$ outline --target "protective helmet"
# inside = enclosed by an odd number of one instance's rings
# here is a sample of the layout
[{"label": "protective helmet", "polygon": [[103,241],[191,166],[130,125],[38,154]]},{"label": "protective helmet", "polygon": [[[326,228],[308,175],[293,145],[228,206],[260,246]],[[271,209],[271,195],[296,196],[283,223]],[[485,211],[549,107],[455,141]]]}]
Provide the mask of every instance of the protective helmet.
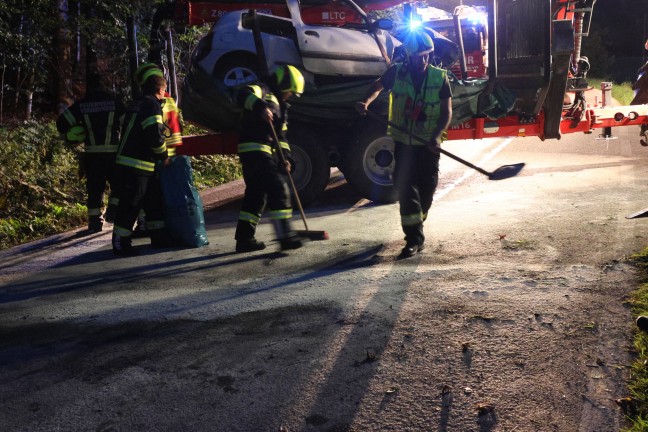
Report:
[{"label": "protective helmet", "polygon": [[138,85],[142,86],[150,76],[159,76],[164,77],[164,73],[161,68],[157,64],[151,63],[144,63],[139,66],[135,73],[135,78]]},{"label": "protective helmet", "polygon": [[409,33],[403,42],[403,45],[406,51],[409,56],[420,56],[428,54],[434,50],[434,44],[432,38],[426,33],[422,31],[414,31]]},{"label": "protective helmet", "polygon": [[291,65],[285,65],[279,67],[274,73],[278,86],[283,93],[292,92],[296,95],[303,93],[305,85],[305,81],[303,76],[297,68]]},{"label": "protective helmet", "polygon": [[80,125],[75,125],[68,130],[66,134],[66,140],[70,143],[81,143],[85,141],[86,137],[86,130],[84,126]]}]

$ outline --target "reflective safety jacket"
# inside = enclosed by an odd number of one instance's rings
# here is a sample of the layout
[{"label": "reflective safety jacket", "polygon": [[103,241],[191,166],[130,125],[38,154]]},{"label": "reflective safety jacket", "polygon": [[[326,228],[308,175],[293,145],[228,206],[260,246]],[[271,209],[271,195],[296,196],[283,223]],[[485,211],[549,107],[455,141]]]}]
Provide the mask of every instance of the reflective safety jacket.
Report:
[{"label": "reflective safety jacket", "polygon": [[165,93],[165,98],[162,109],[163,111],[163,117],[165,142],[169,156],[175,156],[177,147],[182,145],[182,128],[180,120],[180,112],[174,99],[170,95]]},{"label": "reflective safety jacket", "polygon": [[236,96],[236,104],[243,109],[242,126],[238,148],[238,154],[253,152],[262,152],[272,156],[276,150],[273,146],[274,139],[270,125],[262,118],[262,112],[268,107],[273,114],[273,125],[283,151],[289,157],[290,147],[285,137],[287,130],[287,116],[288,104],[281,102],[273,92],[264,84],[245,86],[238,90]]},{"label": "reflective safety jacket", "polygon": [[72,128],[76,126],[82,126],[85,130],[85,137],[83,151],[88,154],[115,154],[118,148],[119,140],[120,121],[124,111],[122,104],[117,101],[113,95],[107,92],[98,90],[89,92],[86,96],[65,109],[56,122],[57,130],[64,135]]},{"label": "reflective safety jacket", "polygon": [[122,137],[117,155],[116,164],[131,168],[142,174],[152,175],[155,169],[155,161],[167,159],[168,154],[165,142],[163,118],[161,103],[153,96],[147,95],[136,101],[127,108],[122,130]]},{"label": "reflective safety jacket", "polygon": [[[437,126],[440,115],[440,91],[446,79],[446,71],[429,65],[422,86],[417,92],[413,84],[411,76],[405,64],[397,64],[396,78],[390,94],[389,113],[389,120],[398,126],[407,130],[412,134],[429,140]],[[424,145],[420,142],[411,138],[410,134],[388,127],[388,133],[394,140],[410,145]]]}]

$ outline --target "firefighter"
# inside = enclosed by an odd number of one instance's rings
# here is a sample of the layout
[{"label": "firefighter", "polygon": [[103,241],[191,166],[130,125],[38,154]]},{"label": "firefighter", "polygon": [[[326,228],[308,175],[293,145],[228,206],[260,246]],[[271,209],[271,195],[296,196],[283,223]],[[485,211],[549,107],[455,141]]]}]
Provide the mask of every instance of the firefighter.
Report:
[{"label": "firefighter", "polygon": [[[267,202],[269,212],[281,250],[300,249],[304,240],[291,229],[292,208],[291,198],[287,181],[287,174],[291,168],[288,160],[283,165],[278,157],[276,146],[281,146],[287,160],[291,150],[286,140],[288,100],[293,95],[297,96],[304,92],[304,78],[297,68],[288,64],[276,69],[266,84],[248,85],[238,90],[236,96],[236,104],[243,109],[242,124],[238,153],[242,165],[243,175],[246,187],[235,234],[236,244],[236,252],[247,252],[265,249],[266,245],[255,238],[256,228]],[[274,142],[271,122],[280,142]]]},{"label": "firefighter", "polygon": [[[367,108],[383,89],[390,91],[389,118],[390,122],[408,131],[404,133],[394,128],[388,127],[388,133],[395,142],[394,156],[395,160],[394,181],[398,191],[402,229],[405,235],[405,245],[400,254],[400,258],[411,257],[423,250],[425,238],[423,230],[423,224],[427,217],[438,182],[439,160],[439,148],[446,130],[450,123],[452,111],[451,100],[451,90],[445,70],[434,67],[428,63],[430,53],[434,50],[433,40],[424,32],[414,32],[403,41],[408,55],[407,64],[395,63],[377,80],[369,88],[364,99],[356,103],[356,108],[362,115],[366,114]],[[413,134],[428,141],[427,146],[412,138]]]},{"label": "firefighter", "polygon": [[[114,96],[103,89],[98,74],[89,74],[87,82],[88,91],[84,97],[63,110],[56,123],[58,131],[64,135],[67,143],[75,146],[83,143],[83,152],[80,158],[80,175],[86,177],[88,228],[89,232],[100,232],[103,227],[102,209],[106,187],[110,185],[111,190],[115,188],[113,175],[114,163],[119,141],[120,120],[124,110],[123,106]],[[113,208],[109,205],[106,214]]]},{"label": "firefighter", "polygon": [[150,236],[152,246],[156,248],[173,246],[165,231],[162,194],[158,176],[161,166],[168,165],[170,161],[165,143],[162,104],[165,99],[166,79],[158,74],[152,73],[146,77],[142,85],[142,97],[127,108],[122,130],[122,136],[116,159],[116,176],[119,176],[119,202],[113,228],[112,248],[115,255],[131,256],[137,254],[137,250],[131,245],[132,230],[141,208],[145,210],[147,217],[146,226]]},{"label": "firefighter", "polygon": [[[162,105],[165,142],[169,158],[175,156],[177,147],[182,145],[182,127],[180,111],[175,101],[167,91]],[[157,64],[151,63],[144,63],[138,67],[135,73],[135,79],[140,89],[148,77],[155,75],[164,77],[164,72]],[[137,224],[134,231],[134,235],[146,235],[145,218],[145,212],[142,210],[138,216]],[[116,192],[110,195],[109,203],[114,204],[109,208],[115,208],[119,201]],[[107,215],[106,219],[110,221],[114,219],[114,215]]]}]

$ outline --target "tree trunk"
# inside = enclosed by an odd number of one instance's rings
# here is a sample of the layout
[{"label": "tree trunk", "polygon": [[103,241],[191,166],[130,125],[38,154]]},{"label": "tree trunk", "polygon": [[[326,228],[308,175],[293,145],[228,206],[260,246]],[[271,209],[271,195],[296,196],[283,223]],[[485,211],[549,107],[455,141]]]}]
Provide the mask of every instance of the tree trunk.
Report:
[{"label": "tree trunk", "polygon": [[65,0],[58,0],[59,18],[59,26],[54,39],[54,49],[56,54],[56,58],[53,67],[52,75],[54,78],[54,93],[56,98],[57,108],[59,112],[73,101],[70,89],[70,81],[72,77],[71,40],[69,32],[66,26],[68,19],[68,2]]}]

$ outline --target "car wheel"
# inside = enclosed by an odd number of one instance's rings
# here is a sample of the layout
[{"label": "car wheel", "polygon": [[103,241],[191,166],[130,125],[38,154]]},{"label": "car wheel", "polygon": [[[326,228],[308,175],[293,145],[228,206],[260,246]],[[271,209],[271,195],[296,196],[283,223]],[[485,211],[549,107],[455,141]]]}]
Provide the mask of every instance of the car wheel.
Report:
[{"label": "car wheel", "polygon": [[297,130],[289,133],[288,137],[291,148],[291,154],[290,158],[293,169],[291,174],[301,202],[306,205],[314,201],[324,190],[330,178],[330,167],[326,150],[312,133]]},{"label": "car wheel", "polygon": [[386,135],[386,126],[366,118],[356,140],[346,150],[342,157],[340,167],[349,185],[362,196],[373,201],[385,203],[391,203],[397,201],[397,191],[393,183],[394,157],[394,141]]},{"label": "car wheel", "polygon": [[234,87],[245,84],[257,82],[259,78],[258,67],[256,64],[256,60],[246,57],[227,57],[219,62],[214,69],[214,76],[222,81],[228,87]]}]

